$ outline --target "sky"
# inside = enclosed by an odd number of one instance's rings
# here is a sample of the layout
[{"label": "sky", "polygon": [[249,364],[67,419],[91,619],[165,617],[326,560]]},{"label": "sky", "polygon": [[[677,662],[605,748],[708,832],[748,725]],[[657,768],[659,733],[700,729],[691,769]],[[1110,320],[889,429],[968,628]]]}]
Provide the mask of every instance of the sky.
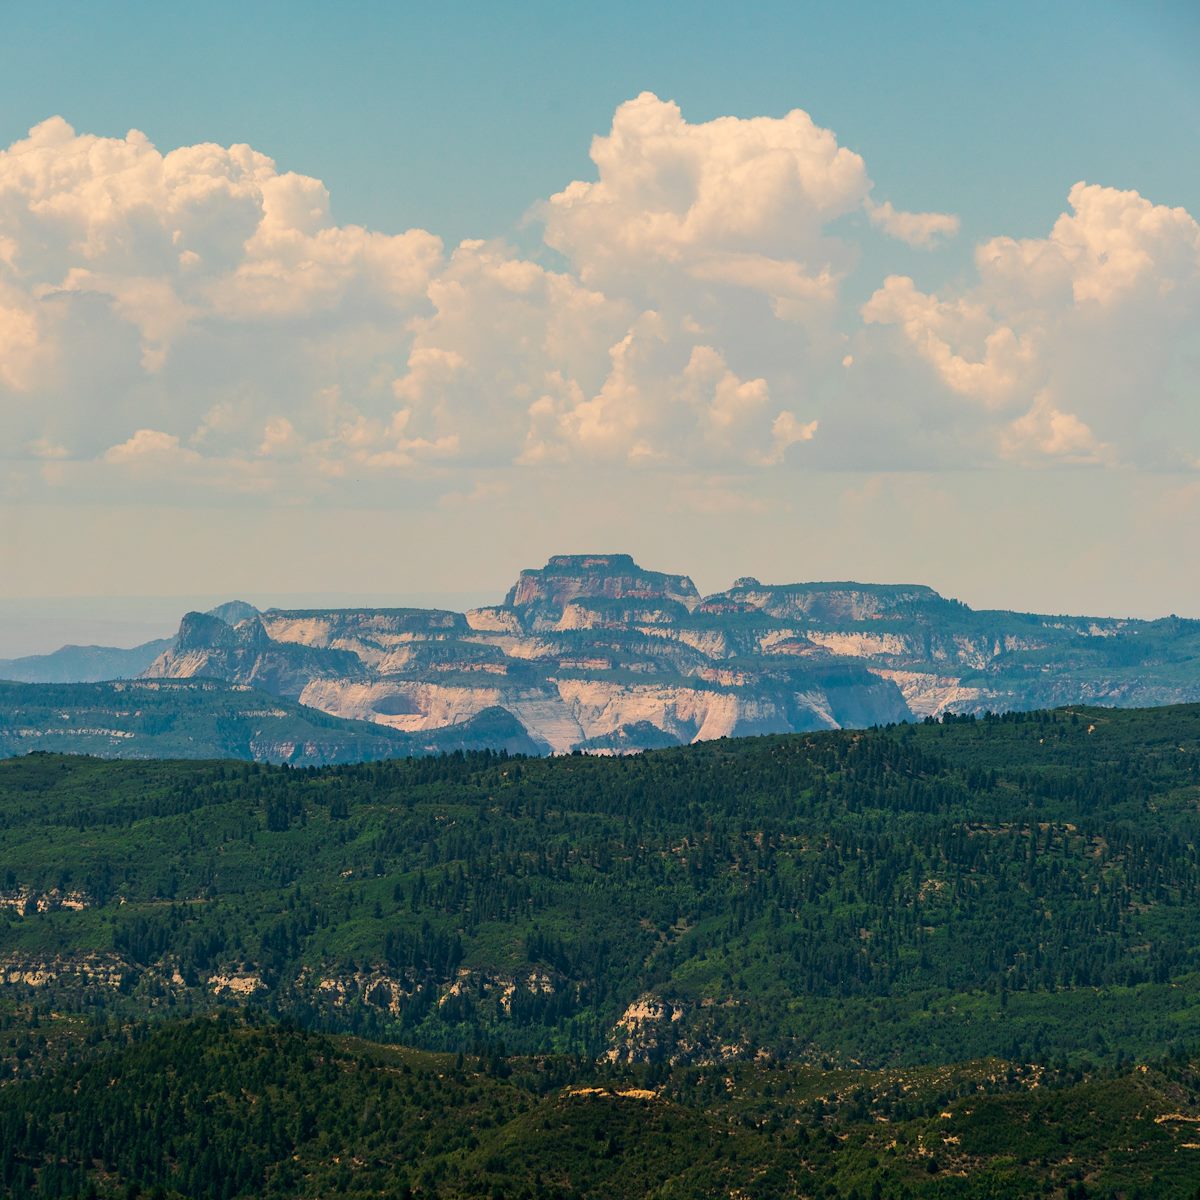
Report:
[{"label": "sky", "polygon": [[519,570],[558,552],[620,550],[717,591],[736,577],[924,582],[979,607],[1104,614],[1200,616],[1200,566],[1192,549],[1200,517],[1200,9],[1195,3],[765,4],[141,4],[6,3],[0,21],[0,655],[111,619],[115,642],[161,627],[167,610],[204,596],[398,603],[498,598]]}]

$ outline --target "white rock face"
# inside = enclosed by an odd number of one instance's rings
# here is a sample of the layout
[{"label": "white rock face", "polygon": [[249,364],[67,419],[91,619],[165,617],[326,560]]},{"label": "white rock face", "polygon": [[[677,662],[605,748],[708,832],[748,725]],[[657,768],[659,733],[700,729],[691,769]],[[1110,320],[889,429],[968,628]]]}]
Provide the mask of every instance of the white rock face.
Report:
[{"label": "white rock face", "polygon": [[555,753],[568,752],[583,741],[613,734],[624,727],[646,722],[683,743],[746,733],[786,732],[797,726],[797,712],[805,716],[799,726],[806,729],[839,727],[827,697],[819,690],[793,693],[785,698],[756,696],[746,689],[728,690],[653,682],[633,683],[599,679],[556,678],[549,688],[450,685],[404,680],[369,681],[315,680],[301,693],[301,703],[344,718],[373,721],[407,732],[429,730],[462,723],[491,707],[503,707],[519,719],[533,738]]},{"label": "white rock face", "polygon": [[801,584],[766,587],[754,581],[744,581],[744,586],[735,586],[726,596],[780,618],[855,623],[885,619],[914,606],[942,600],[931,589],[917,585],[893,587],[855,584]]},{"label": "white rock face", "polygon": [[291,642],[320,647],[329,646],[333,625],[331,619],[314,616],[299,617],[283,613],[278,614],[266,614],[263,619],[264,627],[271,638],[278,641]]},{"label": "white rock face", "polygon": [[263,612],[238,603],[185,618],[178,637],[146,673],[167,678],[215,677],[285,695],[334,715],[374,722],[411,734],[459,725],[497,706],[516,717],[545,751],[629,752],[642,746],[750,734],[860,726],[939,714],[1076,702],[1153,703],[1200,699],[1200,668],[1191,693],[1173,677],[1162,698],[1116,674],[1079,675],[1080,653],[1119,637],[1154,650],[1148,622],[975,612],[922,586],[843,583],[765,585],[746,577],[727,592],[701,599],[687,576],[646,571],[625,554],[555,556],[544,569],[523,572],[505,602],[460,614],[442,610],[394,609]]},{"label": "white rock face", "polygon": [[657,1024],[666,1021],[678,1021],[683,1015],[683,1009],[677,1004],[669,1003],[654,995],[648,994],[630,1004],[616,1023],[617,1028],[636,1029],[647,1024]]},{"label": "white rock face", "polygon": [[71,957],[25,958],[13,954],[0,961],[0,985],[22,984],[29,987],[44,987],[65,979],[76,979],[91,985],[119,987],[127,969],[127,964],[116,956],[90,953]]},{"label": "white rock face", "polygon": [[861,658],[888,657],[899,657],[913,655],[915,648],[910,639],[897,634],[856,632],[847,633],[810,629],[804,635],[808,640],[829,650],[835,654]]},{"label": "white rock face", "polygon": [[981,688],[962,686],[955,677],[917,672],[873,668],[874,673],[895,683],[899,688],[912,712],[918,717],[939,716],[948,711],[955,711],[965,706],[970,706],[986,695]]},{"label": "white rock face", "polygon": [[732,735],[740,722],[783,730],[788,726],[776,706],[746,700],[729,693],[660,684],[637,685],[581,679],[557,679],[552,691],[523,688],[445,686],[433,683],[398,681],[363,683],[340,680],[314,680],[302,694],[300,702],[341,717],[373,721],[406,731],[428,730],[461,723],[491,707],[502,706],[518,718],[533,737],[555,753],[568,752],[584,740],[612,733],[624,726],[644,721],[684,742]]},{"label": "white rock face", "polygon": [[215,974],[208,980],[208,987],[218,994],[225,993],[243,997],[250,996],[261,990],[265,990],[266,985],[256,973],[242,972],[244,973]]},{"label": "white rock face", "polygon": [[731,641],[724,632],[717,630],[699,630],[684,629],[675,631],[657,631],[660,636],[672,636],[683,644],[695,649],[704,656],[715,659],[726,658],[732,651]]},{"label": "white rock face", "polygon": [[523,633],[519,618],[513,610],[498,605],[470,610],[465,614],[467,622],[472,630],[487,632],[505,633],[519,635]]},{"label": "white rock face", "polygon": [[[835,704],[802,657],[816,654],[816,667],[828,670],[834,660],[796,627],[758,618],[741,628],[737,609],[691,620],[700,600],[687,578],[646,572],[620,555],[557,560],[545,580],[527,571],[515,590],[516,602],[457,614],[415,610],[292,612],[269,610],[232,630],[213,618],[197,615],[174,647],[156,663],[151,673],[167,677],[222,676],[261,686],[274,675],[296,685],[299,702],[340,717],[375,722],[410,734],[461,724],[494,707],[505,708],[547,752],[563,753],[590,742],[637,749],[640,728],[677,743],[753,733],[837,727]],[[865,708],[875,719],[895,719],[907,713],[898,691],[863,671],[856,682],[866,695]],[[600,568],[611,559],[618,574],[605,576]]]},{"label": "white rock face", "polygon": [[172,678],[176,679],[202,677],[211,657],[210,651],[197,649],[179,653],[168,650],[158,657],[147,671],[147,675],[162,678]]},{"label": "white rock face", "polygon": [[300,703],[341,717],[374,722],[405,731],[425,730],[459,723],[500,702],[501,690],[495,687],[458,687],[410,680],[366,681],[329,679],[312,681],[301,694]]},{"label": "white rock face", "polygon": [[[622,726],[645,722],[672,734],[684,742],[695,740],[712,710],[723,705],[732,710],[728,697],[684,688],[661,685],[634,685],[578,679],[558,680],[559,693],[587,739],[613,733]],[[723,730],[732,723],[727,718],[719,722]],[[721,732],[708,736],[722,736]]]}]

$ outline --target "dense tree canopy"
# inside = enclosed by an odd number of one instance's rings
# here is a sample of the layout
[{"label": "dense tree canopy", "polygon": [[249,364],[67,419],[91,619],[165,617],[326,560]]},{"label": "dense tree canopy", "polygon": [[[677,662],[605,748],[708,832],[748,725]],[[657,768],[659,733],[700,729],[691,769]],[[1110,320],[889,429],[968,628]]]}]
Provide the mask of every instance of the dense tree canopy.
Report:
[{"label": "dense tree canopy", "polygon": [[850,732],[723,741],[623,758],[523,759],[488,753],[300,770],[230,762],[109,762],[38,754],[0,764],[0,946],[6,981],[2,1177],[11,1195],[104,1195],[128,1184],[196,1197],[304,1194],[594,1196],[787,1195],[1132,1195],[1150,1160],[1170,1188],[1145,1194],[1191,1196],[1198,1096],[1190,1063],[1200,1033],[1200,707],[1140,711],[1075,709]]}]

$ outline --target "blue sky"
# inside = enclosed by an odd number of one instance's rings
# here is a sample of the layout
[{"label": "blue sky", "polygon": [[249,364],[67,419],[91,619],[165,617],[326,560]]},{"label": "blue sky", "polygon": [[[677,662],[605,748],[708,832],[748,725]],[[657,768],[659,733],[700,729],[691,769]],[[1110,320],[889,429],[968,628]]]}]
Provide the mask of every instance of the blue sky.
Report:
[{"label": "blue sky", "polygon": [[162,149],[208,140],[262,147],[285,168],[318,174],[331,189],[336,219],[391,231],[417,224],[450,240],[499,234],[513,229],[531,202],[588,173],[587,140],[606,129],[616,105],[646,89],[676,100],[694,122],[721,115],[778,115],[800,106],[862,156],[901,204],[916,209],[950,206],[962,215],[968,235],[1035,234],[1054,216],[1066,188],[1078,178],[1135,187],[1161,204],[1194,206],[1200,190],[1195,134],[1200,122],[1200,7],[1193,2],[919,3],[603,3],[464,4],[257,2],[6,4],[0,62],[0,141],[8,144],[46,116],[60,114],[82,131],[118,135],[139,127]]},{"label": "blue sky", "polygon": [[9,624],[39,597],[197,596],[404,598],[501,594],[518,569],[565,550],[624,550],[715,590],[735,576],[920,580],[979,605],[1104,613],[1196,612],[1200,568],[1185,553],[1200,517],[1200,155],[1200,6],[1190,3],[549,4],[7,3],[0,15],[0,551]]}]

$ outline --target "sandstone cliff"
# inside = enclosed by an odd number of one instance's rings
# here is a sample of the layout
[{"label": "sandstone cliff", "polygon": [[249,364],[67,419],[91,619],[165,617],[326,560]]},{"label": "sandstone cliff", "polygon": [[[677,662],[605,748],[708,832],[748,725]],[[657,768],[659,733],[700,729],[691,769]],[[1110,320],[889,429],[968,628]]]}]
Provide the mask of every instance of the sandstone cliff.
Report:
[{"label": "sandstone cliff", "polygon": [[849,582],[772,585],[742,577],[728,591],[701,598],[689,577],[645,570],[626,554],[555,556],[543,569],[523,571],[502,604],[461,613],[423,609],[257,610],[238,604],[186,617],[177,637],[146,674],[178,678],[209,676],[264,688],[337,716],[369,721],[409,734],[451,728],[494,708],[511,713],[542,752],[623,752],[671,741],[888,723],[943,712],[1037,707],[1074,701],[1142,705],[1200,698],[1200,623],[1173,619],[1154,622],[976,611],[921,585],[874,585]]}]

